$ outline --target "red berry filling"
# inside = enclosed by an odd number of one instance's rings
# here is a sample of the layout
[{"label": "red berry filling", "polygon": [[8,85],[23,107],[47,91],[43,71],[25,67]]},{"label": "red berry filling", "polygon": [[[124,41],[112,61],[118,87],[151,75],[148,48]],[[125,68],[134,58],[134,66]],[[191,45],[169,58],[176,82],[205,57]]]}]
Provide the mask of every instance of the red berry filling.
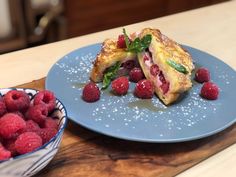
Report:
[{"label": "red berry filling", "polygon": [[166,94],[168,92],[170,84],[165,78],[163,73],[160,69],[158,65],[153,63],[153,61],[151,57],[151,53],[148,51],[144,53],[143,57],[143,61],[145,65],[145,66],[149,71],[151,75],[151,80],[153,80],[154,84],[158,86],[162,90],[163,94]]}]

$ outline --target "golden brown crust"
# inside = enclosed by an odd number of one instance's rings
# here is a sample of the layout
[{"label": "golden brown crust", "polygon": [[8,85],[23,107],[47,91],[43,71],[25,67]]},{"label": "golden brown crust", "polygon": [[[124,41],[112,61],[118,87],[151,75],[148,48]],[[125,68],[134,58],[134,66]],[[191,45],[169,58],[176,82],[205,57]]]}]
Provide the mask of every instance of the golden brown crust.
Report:
[{"label": "golden brown crust", "polygon": [[118,61],[124,62],[128,60],[132,60],[136,58],[136,54],[129,52],[125,51],[125,49],[118,48],[116,40],[111,39],[107,39],[103,42],[101,52],[97,55],[96,59],[93,65],[92,72],[91,70],[90,76],[91,80],[95,82],[101,82],[102,80],[104,71],[109,67],[113,65]]},{"label": "golden brown crust", "polygon": [[[156,29],[144,28],[140,34],[141,38],[148,34],[152,34],[152,40],[149,49],[152,54],[153,63],[158,65],[161,71],[163,71],[164,76],[169,83],[170,83],[169,90],[165,95],[159,87],[155,87],[155,91],[159,98],[167,105],[172,103],[177,100],[180,94],[188,90],[192,87],[191,78],[190,80],[191,73],[194,67],[190,54],[179,45],[179,44],[162,34],[159,30]],[[189,74],[184,74],[176,70],[172,67],[167,64],[167,59],[171,59],[178,63],[184,65],[187,70]],[[142,68],[147,79],[151,79],[149,71],[145,71],[144,63],[142,62],[143,58],[143,54],[139,54],[138,56],[140,64]]]}]

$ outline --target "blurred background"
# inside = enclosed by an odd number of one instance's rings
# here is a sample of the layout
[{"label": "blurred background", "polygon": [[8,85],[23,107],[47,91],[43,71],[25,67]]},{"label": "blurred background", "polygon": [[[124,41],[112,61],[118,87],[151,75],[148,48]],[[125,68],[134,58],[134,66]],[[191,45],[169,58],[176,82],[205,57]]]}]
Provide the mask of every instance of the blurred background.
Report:
[{"label": "blurred background", "polygon": [[193,9],[218,3],[228,0],[0,0],[0,54],[48,43],[95,32],[116,27],[134,23],[159,17],[192,9]]}]

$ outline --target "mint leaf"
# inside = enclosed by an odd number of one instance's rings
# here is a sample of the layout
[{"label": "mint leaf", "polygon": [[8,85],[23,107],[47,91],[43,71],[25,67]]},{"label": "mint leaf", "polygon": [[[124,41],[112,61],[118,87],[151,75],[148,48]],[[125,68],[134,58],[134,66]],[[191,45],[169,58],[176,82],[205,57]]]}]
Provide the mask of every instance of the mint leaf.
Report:
[{"label": "mint leaf", "polygon": [[125,29],[123,27],[123,33],[125,37],[125,42],[127,47],[127,51],[137,53],[139,53],[143,51],[147,48],[148,48],[151,42],[152,38],[153,37],[149,34],[146,35],[141,39],[138,37],[134,39],[134,41],[129,42],[129,38],[127,34]]},{"label": "mint leaf", "polygon": [[129,48],[130,42],[129,43],[129,38],[126,32],[125,28],[123,28],[123,32],[125,39],[126,47]]},{"label": "mint leaf", "polygon": [[113,66],[109,67],[104,74],[103,80],[103,84],[102,89],[104,89],[108,88],[108,87],[113,79],[116,77],[117,73],[117,72],[119,69],[121,65],[121,64],[120,62],[116,62]]},{"label": "mint leaf", "polygon": [[186,68],[182,65],[178,63],[177,63],[174,61],[170,59],[168,59],[167,62],[168,66],[169,65],[179,72],[186,74],[188,74],[188,72]]}]

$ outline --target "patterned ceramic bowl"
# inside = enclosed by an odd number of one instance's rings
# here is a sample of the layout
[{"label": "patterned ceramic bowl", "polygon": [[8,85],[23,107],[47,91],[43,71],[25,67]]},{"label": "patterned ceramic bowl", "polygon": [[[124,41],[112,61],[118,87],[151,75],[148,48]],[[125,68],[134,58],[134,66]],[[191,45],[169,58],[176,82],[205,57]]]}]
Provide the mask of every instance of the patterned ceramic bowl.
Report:
[{"label": "patterned ceramic bowl", "polygon": [[[35,174],[45,167],[53,158],[57,152],[60,145],[63,133],[64,130],[67,122],[67,113],[65,108],[63,104],[57,99],[56,100],[56,108],[53,113],[53,117],[57,117],[59,120],[59,130],[57,134],[47,143],[42,146],[36,150],[32,152],[22,155],[17,156],[13,158],[4,161],[0,161],[0,176],[3,177],[14,177],[27,176],[31,176]],[[11,88],[7,89],[0,89],[0,90],[1,95],[3,95],[9,91],[14,89],[21,90],[25,91],[30,97],[32,101],[34,96],[38,91],[33,89]]]}]

